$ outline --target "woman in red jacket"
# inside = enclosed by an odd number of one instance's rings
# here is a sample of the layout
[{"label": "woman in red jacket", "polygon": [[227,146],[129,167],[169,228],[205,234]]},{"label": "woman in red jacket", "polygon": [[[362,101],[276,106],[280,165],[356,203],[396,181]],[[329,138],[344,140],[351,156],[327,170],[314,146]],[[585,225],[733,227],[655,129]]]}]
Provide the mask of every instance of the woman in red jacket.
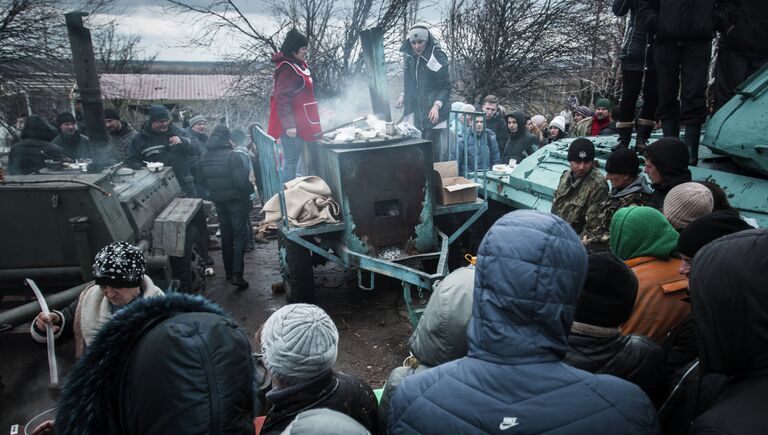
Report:
[{"label": "woman in red jacket", "polygon": [[316,140],[321,133],[321,129],[317,103],[314,96],[313,81],[306,61],[308,40],[296,29],[290,29],[280,51],[275,53],[271,59],[275,66],[273,92],[271,98],[268,131],[269,135],[279,140],[283,155],[283,182],[293,179],[297,174],[299,157],[305,144]]}]

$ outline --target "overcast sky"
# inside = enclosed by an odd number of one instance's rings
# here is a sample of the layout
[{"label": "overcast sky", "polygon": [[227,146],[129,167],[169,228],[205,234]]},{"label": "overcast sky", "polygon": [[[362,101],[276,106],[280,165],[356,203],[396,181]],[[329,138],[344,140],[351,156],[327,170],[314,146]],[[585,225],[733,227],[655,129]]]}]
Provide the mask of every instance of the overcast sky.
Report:
[{"label": "overcast sky", "polygon": [[[238,40],[231,36],[222,38],[210,48],[182,48],[187,40],[191,39],[200,29],[200,25],[195,23],[187,16],[183,16],[163,10],[169,4],[163,0],[114,0],[113,14],[119,17],[119,32],[141,35],[146,54],[158,53],[158,60],[214,61],[220,60],[223,54],[230,53],[239,49]],[[235,3],[249,19],[257,30],[274,30],[275,22],[263,0],[240,0]],[[423,12],[437,20],[440,14],[437,8],[432,7]],[[190,4],[201,5],[210,4],[211,0],[187,0]]]}]

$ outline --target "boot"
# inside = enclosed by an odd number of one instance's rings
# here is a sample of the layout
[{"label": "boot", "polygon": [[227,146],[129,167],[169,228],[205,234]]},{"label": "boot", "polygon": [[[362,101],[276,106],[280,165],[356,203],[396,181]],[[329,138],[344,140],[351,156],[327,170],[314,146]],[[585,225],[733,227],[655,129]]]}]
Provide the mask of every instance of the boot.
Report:
[{"label": "boot", "polygon": [[242,274],[233,274],[231,282],[231,284],[235,286],[240,290],[247,289],[249,286],[249,282],[245,281]]},{"label": "boot", "polygon": [[620,149],[627,149],[631,141],[632,131],[634,126],[634,122],[617,122],[616,125],[618,131],[619,139],[618,143],[611,148],[612,151],[616,151]]},{"label": "boot", "polygon": [[698,158],[699,144],[701,132],[702,127],[701,124],[690,124],[685,126],[685,130],[684,143],[688,146],[689,154],[689,166],[696,166],[698,162]]},{"label": "boot", "polygon": [[680,127],[679,118],[673,118],[671,119],[662,120],[662,129],[664,137],[679,137]]},{"label": "boot", "polygon": [[644,119],[640,118],[637,122],[636,127],[636,137],[635,150],[637,154],[642,155],[648,143],[648,140],[654,128],[656,123],[652,120]]}]

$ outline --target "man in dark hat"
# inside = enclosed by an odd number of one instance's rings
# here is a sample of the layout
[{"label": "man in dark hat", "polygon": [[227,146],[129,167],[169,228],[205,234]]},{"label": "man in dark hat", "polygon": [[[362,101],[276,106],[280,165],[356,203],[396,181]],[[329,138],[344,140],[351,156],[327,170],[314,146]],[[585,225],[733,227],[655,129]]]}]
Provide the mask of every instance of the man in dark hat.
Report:
[{"label": "man in dark hat", "polygon": [[638,289],[638,281],[632,271],[618,258],[610,252],[589,253],[587,276],[576,307],[574,322],[568,340],[569,347],[564,362],[588,372],[614,375],[631,382],[641,387],[658,408],[666,397],[666,385],[664,371],[664,354],[661,348],[648,337],[641,335],[632,335],[622,336],[620,326],[629,319],[633,311]]},{"label": "man in dark hat", "polygon": [[190,169],[189,158],[191,142],[181,129],[172,124],[170,112],[164,105],[152,105],[149,110],[149,120],[145,122],[140,131],[133,139],[129,147],[129,157],[125,162],[127,166],[137,169],[145,166],[145,162],[160,162],[167,166],[172,167],[183,193],[189,197],[195,197],[196,193]]},{"label": "man in dark hat", "polygon": [[662,210],[665,197],[672,188],[680,184],[691,181],[691,174],[688,168],[688,150],[685,144],[676,137],[665,137],[646,147],[645,152],[644,172],[648,175],[654,190],[649,206]]},{"label": "man in dark hat", "polygon": [[610,238],[610,225],[614,213],[621,208],[631,206],[644,206],[650,203],[653,191],[647,183],[646,178],[639,175],[639,159],[634,151],[627,149],[619,149],[611,154],[606,161],[606,178],[610,183],[609,195],[602,205],[599,217],[599,224],[592,230],[585,232],[583,242],[592,250],[609,248]]},{"label": "man in dark hat", "polygon": [[129,158],[129,150],[130,144],[133,139],[138,133],[128,122],[121,120],[118,110],[114,108],[104,108],[104,114],[105,126],[109,136],[109,145],[112,151],[115,161],[122,162]]},{"label": "man in dark hat", "polygon": [[52,143],[59,146],[63,149],[67,156],[74,160],[79,159],[93,159],[93,153],[89,138],[78,131],[76,120],[72,113],[68,112],[61,112],[56,119],[56,126],[60,132],[52,141]]},{"label": "man in dark hat", "polygon": [[570,144],[567,157],[571,169],[563,172],[552,203],[552,213],[562,218],[570,224],[578,234],[583,235],[594,230],[598,224],[602,204],[608,195],[608,187],[606,180],[594,166],[595,148],[593,143],[585,138],[578,138]]},{"label": "man in dark hat", "polygon": [[208,139],[207,130],[207,119],[202,115],[197,115],[189,118],[189,124],[185,131],[191,142],[189,157],[190,169],[195,182],[196,192],[200,198],[208,199],[208,194],[200,179],[198,167],[200,156],[205,149],[205,145]]},{"label": "man in dark hat", "polygon": [[[314,147],[308,144],[317,140],[322,132],[320,122],[318,106],[314,94],[313,80],[307,63],[308,39],[296,29],[290,29],[279,51],[273,55],[271,61],[275,64],[274,85],[271,97],[268,130],[269,135],[279,140],[283,154],[283,183],[296,177],[299,171],[298,165],[300,156],[304,150],[313,155]],[[314,158],[308,155],[304,161],[305,166],[313,164]]]},{"label": "man in dark hat", "polygon": [[404,79],[404,91],[396,103],[397,108],[403,108],[405,116],[413,113],[414,126],[422,132],[422,137],[432,141],[435,156],[440,148],[440,139],[442,131],[446,128],[448,116],[450,111],[450,102],[451,83],[448,68],[448,60],[447,56],[426,24],[418,23],[409,28],[407,36],[400,49],[405,58]]},{"label": "man in dark hat", "polygon": [[596,103],[595,110],[593,116],[584,119],[574,126],[572,136],[576,137],[583,136],[595,136],[613,133],[613,128],[611,124],[611,116],[612,106],[609,100],[605,98],[601,98]]}]

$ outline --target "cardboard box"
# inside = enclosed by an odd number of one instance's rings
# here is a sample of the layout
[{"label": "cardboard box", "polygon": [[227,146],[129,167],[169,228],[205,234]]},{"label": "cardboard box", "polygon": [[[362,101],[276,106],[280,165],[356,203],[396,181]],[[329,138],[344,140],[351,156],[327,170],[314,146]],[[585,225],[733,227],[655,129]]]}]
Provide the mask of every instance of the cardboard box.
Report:
[{"label": "cardboard box", "polygon": [[449,205],[474,202],[476,201],[479,184],[462,177],[458,176],[458,161],[446,161],[433,163],[434,171],[434,178],[438,203],[442,205]]}]

